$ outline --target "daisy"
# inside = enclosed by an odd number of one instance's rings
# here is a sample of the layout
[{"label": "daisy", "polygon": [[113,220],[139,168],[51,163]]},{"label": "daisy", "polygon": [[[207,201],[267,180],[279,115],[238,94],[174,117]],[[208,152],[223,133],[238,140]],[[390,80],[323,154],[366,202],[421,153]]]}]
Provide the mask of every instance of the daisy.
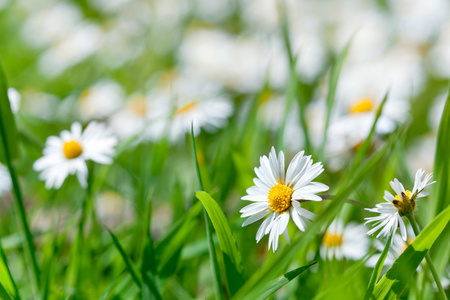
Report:
[{"label": "daisy", "polygon": [[323,259],[327,258],[330,260],[334,257],[339,260],[345,257],[350,259],[357,260],[363,257],[367,253],[368,245],[368,239],[366,235],[366,229],[364,225],[354,223],[350,223],[345,228],[342,220],[335,219],[328,228],[323,238],[320,253]]},{"label": "daisy", "polygon": [[324,171],[322,164],[319,162],[314,164],[310,156],[304,156],[304,151],[297,153],[290,163],[285,173],[284,153],[280,151],[277,159],[276,150],[272,147],[269,157],[263,155],[260,159],[261,166],[254,169],[257,176],[254,180],[255,185],[247,189],[247,195],[241,199],[256,202],[241,209],[242,217],[249,217],[242,226],[248,225],[268,216],[257,231],[256,239],[258,243],[263,236],[269,234],[269,250],[273,244],[273,251],[277,251],[279,235],[283,234],[287,242],[290,244],[287,226],[291,217],[300,230],[304,232],[309,220],[314,220],[315,214],[301,207],[300,200],[319,201],[323,199],[315,193],[327,191],[329,186],[318,182],[311,181]]},{"label": "daisy", "polygon": [[170,120],[169,137],[172,142],[177,141],[184,137],[185,133],[191,132],[191,123],[193,123],[194,135],[196,136],[200,133],[201,129],[211,132],[224,127],[228,124],[228,118],[233,114],[233,104],[229,97],[220,94],[220,90],[218,86],[212,83],[203,81],[199,79],[188,78],[185,74],[177,78],[173,83],[173,88],[175,101],[174,110]]},{"label": "daisy", "polygon": [[82,125],[78,122],[74,122],[71,127],[71,131],[65,130],[61,132],[60,137],[52,136],[47,139],[45,148],[43,151],[44,156],[38,159],[33,166],[34,170],[41,172],[39,178],[46,181],[45,187],[48,189],[54,188],[59,189],[66,178],[69,174],[75,174],[84,189],[87,185],[87,180],[88,171],[86,161],[89,160],[102,164],[108,164],[112,163],[112,157],[115,153],[113,147],[117,144],[117,140],[104,125],[96,122],[91,122],[82,133]]},{"label": "daisy", "polygon": [[425,187],[434,183],[436,181],[430,182],[433,173],[426,174],[423,180],[422,178],[425,172],[426,171],[420,169],[416,172],[414,186],[412,192],[404,189],[403,185],[396,179],[390,182],[391,187],[395,191],[396,195],[395,198],[390,192],[386,191],[385,192],[384,198],[388,203],[377,204],[375,208],[366,210],[380,214],[380,216],[367,218],[366,217],[367,223],[375,222],[376,226],[368,232],[369,236],[381,228],[383,228],[376,237],[384,236],[387,237],[399,227],[403,240],[406,241],[407,237],[406,228],[402,216],[408,216],[415,210],[415,199],[427,196],[429,193],[423,191]]}]

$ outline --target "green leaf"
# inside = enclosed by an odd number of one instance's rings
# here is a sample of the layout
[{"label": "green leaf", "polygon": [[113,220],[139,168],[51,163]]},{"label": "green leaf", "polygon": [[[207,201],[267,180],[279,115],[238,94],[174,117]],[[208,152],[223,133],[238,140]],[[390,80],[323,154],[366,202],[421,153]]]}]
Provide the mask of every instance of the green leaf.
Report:
[{"label": "green leaf", "polygon": [[384,263],[391,245],[392,237],[393,239],[394,232],[392,232],[387,242],[385,247],[382,252],[376,264],[372,273],[364,299],[365,300],[369,300],[372,294],[381,272]]},{"label": "green leaf", "polygon": [[283,275],[273,280],[268,283],[263,285],[263,289],[258,288],[253,290],[244,297],[239,296],[234,299],[265,299],[267,298],[288,283],[315,264],[318,262],[314,262],[310,264],[299,268],[298,268],[286,273]]},{"label": "green leaf", "polygon": [[140,289],[142,285],[141,279],[140,279],[136,270],[136,268],[131,260],[124,250],[120,243],[114,234],[107,228],[107,230],[109,233],[113,241],[114,245],[120,253],[124,261],[128,271],[130,274],[133,280]]},{"label": "green leaf", "polygon": [[17,158],[19,153],[18,140],[18,135],[16,126],[7,92],[8,88],[6,77],[4,71],[3,64],[0,60],[0,129],[1,133],[0,138],[4,146],[3,150],[0,147],[0,161],[5,162],[8,160],[12,161]]},{"label": "green leaf", "polygon": [[449,222],[450,218],[450,205],[434,219],[417,237],[398,258],[376,286],[373,293],[374,299],[397,299],[403,290],[428,251]]},{"label": "green leaf", "polygon": [[1,269],[0,276],[0,281],[4,283],[9,290],[14,292],[16,298],[20,299],[19,292],[16,285],[13,277],[12,276],[10,269],[8,265],[7,259],[2,246],[1,241],[0,244],[0,254],[1,258],[0,271]]},{"label": "green leaf", "polygon": [[241,287],[244,281],[242,261],[241,260],[241,255],[237,247],[236,241],[228,224],[224,214],[214,199],[207,193],[203,191],[196,192],[196,196],[203,204],[211,220],[219,240],[219,244],[222,251],[226,270],[227,279],[231,295],[235,294],[237,290]]},{"label": "green leaf", "polygon": [[349,50],[351,43],[351,39],[346,45],[339,55],[332,68],[329,80],[329,86],[327,98],[327,112],[325,124],[324,133],[321,149],[321,156],[323,159],[325,152],[325,148],[327,140],[328,129],[335,100],[335,96],[339,77],[342,67]]}]

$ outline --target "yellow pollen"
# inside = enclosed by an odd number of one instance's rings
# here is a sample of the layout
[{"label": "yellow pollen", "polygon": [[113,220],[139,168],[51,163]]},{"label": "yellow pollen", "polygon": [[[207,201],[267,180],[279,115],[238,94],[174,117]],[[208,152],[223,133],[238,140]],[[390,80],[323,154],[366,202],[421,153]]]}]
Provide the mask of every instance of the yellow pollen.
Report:
[{"label": "yellow pollen", "polygon": [[72,140],[73,141],[65,142],[63,146],[63,151],[67,159],[72,159],[77,157],[81,155],[82,151],[82,149],[81,145],[77,142]]},{"label": "yellow pollen", "polygon": [[187,104],[180,108],[176,111],[176,114],[182,114],[187,112],[192,109],[196,106],[198,102],[196,101],[192,101],[188,103]]},{"label": "yellow pollen", "polygon": [[135,97],[129,102],[129,106],[130,108],[136,115],[141,116],[141,117],[146,115],[147,109],[146,101],[145,97]]},{"label": "yellow pollen", "polygon": [[326,246],[327,248],[341,246],[343,241],[343,236],[338,234],[331,234],[327,232],[324,236],[323,238],[323,242]]},{"label": "yellow pollen", "polygon": [[374,102],[372,98],[368,97],[364,97],[354,102],[349,108],[349,112],[350,114],[354,114],[372,111],[374,107]]},{"label": "yellow pollen", "polygon": [[[410,199],[412,194],[411,191],[407,190],[405,192],[406,196]],[[403,202],[403,200],[401,196],[397,195],[396,194],[395,199],[396,199],[402,202]]]},{"label": "yellow pollen", "polygon": [[269,204],[269,208],[275,212],[280,213],[284,212],[290,208],[291,206],[293,190],[289,187],[281,183],[279,183],[276,185],[271,187],[271,188],[268,194]]}]

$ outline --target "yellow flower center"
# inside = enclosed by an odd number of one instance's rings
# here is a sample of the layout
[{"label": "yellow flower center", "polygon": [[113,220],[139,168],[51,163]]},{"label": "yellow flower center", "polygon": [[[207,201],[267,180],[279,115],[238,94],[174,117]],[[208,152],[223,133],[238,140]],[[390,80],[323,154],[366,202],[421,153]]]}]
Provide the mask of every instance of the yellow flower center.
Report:
[{"label": "yellow flower center", "polygon": [[343,241],[343,236],[338,234],[332,234],[327,232],[324,236],[323,238],[323,242],[326,246],[327,248],[341,246]]},{"label": "yellow flower center", "polygon": [[131,110],[133,112],[138,116],[142,117],[146,115],[147,109],[146,101],[145,97],[144,97],[138,96],[140,97],[136,97],[130,100],[129,105],[129,107]]},{"label": "yellow flower center", "polygon": [[67,159],[72,159],[77,157],[81,155],[82,151],[82,149],[81,145],[77,142],[72,140],[73,141],[65,142],[63,146],[63,151]]},{"label": "yellow flower center", "polygon": [[375,105],[374,106],[374,101],[372,98],[368,97],[364,97],[354,102],[349,108],[349,113],[351,114],[355,114],[372,111]]},{"label": "yellow flower center", "polygon": [[180,108],[176,111],[176,114],[182,114],[187,112],[191,110],[197,105],[198,101],[192,101],[190,102],[189,102],[185,105]]},{"label": "yellow flower center", "polygon": [[[410,199],[412,194],[411,191],[407,190],[405,192],[406,196]],[[395,199],[396,199],[402,202],[403,202],[403,200],[401,196],[397,195],[396,194]]]},{"label": "yellow flower center", "polygon": [[293,190],[289,187],[280,182],[276,186],[272,186],[268,194],[269,204],[269,208],[275,212],[279,213],[283,213],[291,207]]}]

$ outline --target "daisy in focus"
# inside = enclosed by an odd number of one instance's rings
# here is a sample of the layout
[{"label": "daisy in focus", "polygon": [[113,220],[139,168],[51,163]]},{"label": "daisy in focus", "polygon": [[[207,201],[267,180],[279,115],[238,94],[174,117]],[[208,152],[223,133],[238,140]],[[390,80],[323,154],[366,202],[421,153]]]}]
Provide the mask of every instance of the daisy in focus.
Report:
[{"label": "daisy in focus", "polygon": [[382,230],[378,233],[377,238],[381,236],[385,236],[387,237],[399,227],[403,241],[407,241],[407,237],[406,228],[402,217],[411,215],[415,208],[415,199],[427,196],[430,193],[422,191],[428,186],[436,182],[430,182],[433,173],[426,174],[422,180],[425,170],[420,169],[416,172],[414,186],[412,192],[404,189],[403,185],[396,179],[390,182],[391,187],[396,192],[395,198],[390,192],[386,191],[385,192],[384,198],[388,203],[377,204],[375,208],[365,210],[381,214],[375,217],[365,218],[367,220],[366,224],[373,222],[376,226],[367,233],[370,235],[382,228]]},{"label": "daisy in focus", "polygon": [[367,253],[369,242],[366,233],[366,229],[364,225],[353,223],[351,223],[344,227],[343,221],[335,218],[328,228],[323,238],[320,253],[322,258],[331,260],[334,256],[338,260],[345,258],[356,260],[360,259]]},{"label": "daisy in focus", "polygon": [[269,243],[268,248],[273,247],[273,252],[277,251],[279,235],[283,234],[287,242],[290,243],[287,226],[291,218],[300,230],[304,232],[308,223],[315,218],[315,214],[301,207],[300,200],[315,201],[322,201],[322,199],[317,193],[326,191],[330,188],[326,185],[318,182],[311,181],[324,171],[322,164],[319,162],[314,164],[310,156],[304,156],[304,151],[297,153],[290,163],[285,173],[285,165],[284,154],[281,150],[277,156],[274,147],[272,147],[269,157],[265,156],[260,157],[260,167],[254,169],[257,176],[254,180],[255,185],[246,190],[248,195],[241,198],[244,200],[256,202],[241,208],[242,217],[249,217],[241,226],[246,226],[268,216],[258,229],[256,237],[258,243],[263,236],[269,234]]},{"label": "daisy in focus", "polygon": [[110,164],[115,153],[114,148],[117,144],[117,140],[103,124],[95,122],[91,122],[83,132],[81,123],[75,122],[71,125],[71,131],[63,130],[59,137],[53,135],[47,139],[45,148],[43,151],[44,156],[40,158],[34,163],[33,168],[40,173],[39,178],[46,181],[45,185],[47,189],[55,188],[59,189],[67,176],[75,174],[84,189],[87,185],[87,181],[88,169],[86,163],[87,159],[102,164]]}]

